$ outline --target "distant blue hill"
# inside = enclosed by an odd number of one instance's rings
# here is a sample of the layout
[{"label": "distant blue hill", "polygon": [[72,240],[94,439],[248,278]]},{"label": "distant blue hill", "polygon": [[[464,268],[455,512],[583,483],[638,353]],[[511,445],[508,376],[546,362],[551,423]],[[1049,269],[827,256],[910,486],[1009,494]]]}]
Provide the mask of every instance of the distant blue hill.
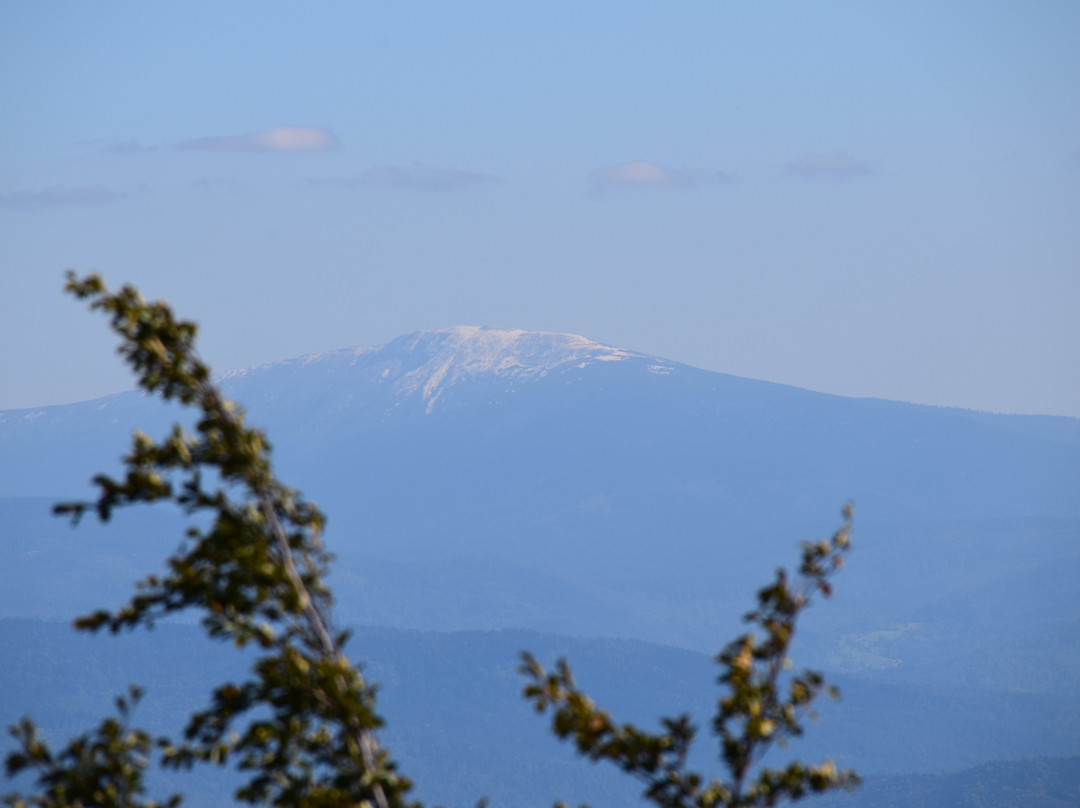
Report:
[{"label": "distant blue hill", "polygon": [[[561,655],[570,659],[581,685],[617,718],[652,730],[662,715],[691,714],[699,732],[691,764],[708,776],[719,776],[718,746],[708,729],[718,691],[714,681],[717,669],[705,655],[636,641],[580,639],[521,631],[439,633],[370,628],[358,630],[349,644],[350,653],[379,688],[380,711],[388,721],[384,739],[427,804],[469,806],[486,794],[498,806],[552,805],[559,798],[603,808],[638,804],[642,786],[609,765],[584,762],[548,731],[549,718],[537,716],[521,697],[522,678],[515,670],[520,650],[527,649],[549,664]],[[887,684],[864,676],[839,678],[843,700],[820,704],[821,717],[787,753],[775,749],[766,762],[780,766],[786,754],[817,762],[831,756],[840,766],[856,768],[868,781],[858,792],[805,803],[823,808],[946,808],[953,805],[1054,807],[1074,804],[1080,781],[1078,761],[1031,760],[1077,749],[1075,713],[1063,712],[1058,697],[950,687]],[[0,648],[7,649],[0,673],[0,723],[9,723],[28,711],[33,714],[49,738],[64,738],[95,724],[117,694],[134,680],[147,688],[135,720],[153,733],[177,732],[188,714],[205,705],[210,687],[243,676],[249,659],[226,644],[210,644],[192,626],[162,625],[152,632],[120,637],[75,635],[66,625],[29,620],[0,620]],[[166,785],[188,793],[184,804],[199,808],[229,803],[229,779],[211,767],[199,767],[192,775],[172,774],[153,794],[164,795]],[[948,774],[989,759],[996,762],[979,770]],[[12,744],[0,737],[0,754]]]},{"label": "distant blue hill", "polygon": [[[409,335],[379,347],[305,357],[221,376],[224,387],[270,435],[281,476],[324,506],[330,516],[327,544],[340,558],[332,579],[343,621],[421,629],[526,628],[584,636],[630,637],[710,651],[728,637],[775,565],[795,560],[797,542],[831,532],[846,499],[856,501],[856,551],[838,586],[837,603],[813,609],[804,631],[806,655],[839,671],[870,673],[894,681],[973,683],[997,689],[1078,693],[1080,621],[1074,583],[1080,549],[1080,420],[992,414],[821,394],[707,371],[566,335],[464,327]],[[46,514],[51,499],[85,495],[93,473],[116,467],[134,426],[159,435],[179,413],[136,392],[78,404],[0,413],[0,554],[0,615],[57,617],[117,600],[135,577],[174,547],[181,533],[177,519],[153,512],[122,514],[106,529],[84,525],[75,533]]]}]

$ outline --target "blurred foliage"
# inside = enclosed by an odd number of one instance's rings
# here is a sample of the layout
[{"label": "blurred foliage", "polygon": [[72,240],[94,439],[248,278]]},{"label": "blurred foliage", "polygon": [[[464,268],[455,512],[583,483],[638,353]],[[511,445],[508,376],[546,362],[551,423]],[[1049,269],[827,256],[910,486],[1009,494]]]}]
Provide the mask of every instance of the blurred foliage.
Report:
[{"label": "blurred foliage", "polygon": [[30,719],[25,718],[10,730],[21,746],[21,751],[8,755],[5,770],[11,775],[27,768],[39,771],[38,785],[44,790],[26,801],[11,794],[6,801],[16,808],[29,808],[33,806],[99,806],[103,808],[120,808],[127,806],[146,808],[176,808],[182,799],[176,794],[163,803],[141,799],[145,791],[142,774],[153,742],[148,733],[128,727],[130,716],[142,693],[134,685],[127,696],[115,699],[119,716],[104,719],[96,730],[76,737],[59,753],[53,754]]},{"label": "blurred foliage", "polygon": [[[198,763],[232,764],[245,778],[234,796],[245,803],[280,806],[407,806],[410,783],[374,735],[383,722],[375,710],[375,690],[343,653],[348,633],[335,632],[329,618],[333,597],[324,582],[330,560],[319,539],[325,519],[320,510],[274,477],[266,435],[246,425],[243,410],[222,396],[195,349],[196,325],[175,318],[167,303],[147,303],[133,286],[111,294],[97,274],[81,279],[69,272],[67,290],[109,316],[122,341],[119,349],[145,392],[195,408],[199,414],[193,435],[177,425],[160,443],[136,431],[122,477],[96,476],[97,500],[56,506],[76,523],[89,510],[106,523],[118,507],[170,501],[196,519],[163,575],[142,579],[129,603],[115,612],[102,610],[76,620],[78,630],[116,632],[147,626],[181,610],[198,609],[207,635],[257,652],[249,679],[215,687],[208,707],[193,714],[179,738],[152,736],[128,724],[140,690],[116,701],[119,714],[53,753],[28,717],[11,730],[20,748],[5,759],[7,775],[34,771],[39,792],[29,797],[8,794],[3,801],[14,808],[65,806],[177,806],[178,795],[161,804],[144,800],[144,773],[155,748],[164,767],[186,769]],[[830,581],[850,547],[850,506],[843,526],[831,540],[805,544],[795,582],[781,569],[774,583],[758,592],[758,608],[745,619],[759,629],[731,641],[717,657],[723,693],[713,721],[727,775],[709,780],[687,768],[687,755],[696,731],[687,716],[662,719],[663,731],[651,733],[616,722],[577,687],[565,660],[550,674],[529,654],[524,655],[525,695],[539,712],[552,710],[554,734],[572,740],[581,754],[593,760],[608,760],[645,782],[645,796],[660,806],[764,806],[857,783],[854,773],[838,771],[830,760],[817,766],[794,762],[777,771],[760,765],[765,752],[803,733],[802,719],[819,693],[830,690],[817,671],[788,676],[788,652],[799,616],[815,594],[830,595]]]},{"label": "blurred foliage", "polygon": [[576,686],[570,666],[562,659],[550,673],[529,654],[524,655],[521,671],[532,680],[524,691],[538,712],[552,711],[552,731],[560,738],[572,740],[580,753],[593,760],[608,760],[645,782],[645,797],[664,808],[731,806],[771,806],[786,799],[796,800],[812,793],[856,786],[859,778],[851,771],[838,771],[830,760],[816,766],[794,761],[781,770],[759,766],[764,756],[774,745],[785,746],[789,739],[803,735],[802,718],[811,712],[811,703],[823,691],[838,695],[817,671],[782,677],[791,665],[788,654],[800,613],[809,605],[812,594],[831,595],[830,576],[842,567],[844,555],[849,549],[851,508],[847,506],[844,526],[830,540],[804,544],[797,588],[785,570],[778,570],[774,584],[758,591],[759,607],[744,618],[761,632],[749,632],[731,641],[715,659],[722,671],[717,680],[724,690],[711,726],[719,740],[728,778],[708,779],[687,767],[687,756],[696,731],[687,715],[663,718],[661,733],[648,733],[631,724],[618,724]]}]

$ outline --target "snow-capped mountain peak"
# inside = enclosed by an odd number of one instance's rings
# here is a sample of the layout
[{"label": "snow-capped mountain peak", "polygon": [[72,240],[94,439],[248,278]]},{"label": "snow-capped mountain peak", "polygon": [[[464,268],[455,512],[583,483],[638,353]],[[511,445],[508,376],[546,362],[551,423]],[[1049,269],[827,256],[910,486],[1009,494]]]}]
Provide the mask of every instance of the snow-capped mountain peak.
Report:
[{"label": "snow-capped mountain peak", "polygon": [[[420,393],[429,412],[445,390],[457,383],[483,375],[514,379],[541,377],[560,367],[585,367],[596,362],[620,361],[638,355],[593,341],[579,335],[472,326],[460,326],[441,330],[420,332],[397,339],[383,348],[400,364],[394,388],[401,394]],[[420,360],[419,364],[405,360],[404,354],[413,360]],[[392,375],[389,366],[383,375]]]},{"label": "snow-capped mountain peak", "polygon": [[[390,393],[395,408],[407,400],[419,398],[429,414],[447,391],[459,384],[482,380],[504,382],[508,390],[518,382],[542,378],[551,373],[628,360],[663,361],[603,344],[578,335],[480,326],[458,326],[436,330],[414,332],[375,347],[351,348],[305,356],[265,366],[221,373],[215,377],[230,387],[243,383],[263,371],[290,373],[304,368],[321,370],[330,376],[351,379],[349,396],[380,397]],[[668,373],[673,369],[663,365],[647,365],[650,373]],[[353,386],[363,378],[363,389]]]}]

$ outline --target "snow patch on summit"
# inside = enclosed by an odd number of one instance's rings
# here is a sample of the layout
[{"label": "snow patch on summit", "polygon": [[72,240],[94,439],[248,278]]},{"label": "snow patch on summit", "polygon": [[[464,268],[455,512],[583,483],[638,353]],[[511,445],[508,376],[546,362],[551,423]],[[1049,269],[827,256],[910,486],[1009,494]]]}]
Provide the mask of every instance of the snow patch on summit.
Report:
[{"label": "snow patch on summit", "polygon": [[428,355],[426,361],[402,375],[395,383],[395,390],[402,394],[421,393],[428,414],[445,391],[457,383],[487,374],[507,379],[539,378],[562,366],[584,367],[594,362],[620,361],[638,355],[592,341],[578,335],[469,326],[461,326],[437,331],[420,332],[409,337],[408,351],[412,354]]},{"label": "snow patch on summit", "polygon": [[257,378],[262,371],[292,374],[298,384],[307,385],[312,378],[340,378],[345,387],[334,387],[335,394],[351,400],[354,395],[392,400],[387,411],[402,406],[407,399],[418,400],[428,414],[453,386],[476,381],[495,381],[511,392],[517,383],[542,378],[551,373],[584,369],[592,365],[630,360],[665,361],[606,345],[575,334],[473,326],[461,326],[439,330],[414,332],[377,346],[346,348],[324,353],[316,353],[266,365],[214,374],[215,381],[230,384]]}]

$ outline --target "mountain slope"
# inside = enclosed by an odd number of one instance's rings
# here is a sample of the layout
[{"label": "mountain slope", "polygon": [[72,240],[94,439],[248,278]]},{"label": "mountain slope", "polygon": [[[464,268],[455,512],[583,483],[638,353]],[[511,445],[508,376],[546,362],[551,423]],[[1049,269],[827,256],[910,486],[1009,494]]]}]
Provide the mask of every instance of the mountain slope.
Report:
[{"label": "mountain slope", "polygon": [[[569,336],[467,327],[407,335],[377,348],[336,351],[221,376],[224,387],[269,433],[281,475],[324,505],[330,516],[327,542],[340,559],[333,580],[344,618],[371,623],[437,629],[525,627],[564,633],[637,637],[712,651],[777,563],[794,558],[794,544],[832,529],[843,501],[856,501],[856,553],[835,607],[815,613],[807,629],[821,658],[846,668],[933,679],[933,661],[964,632],[933,605],[976,597],[988,588],[1070,598],[1061,576],[1044,592],[1036,571],[1080,558],[1080,459],[1075,420],[1001,416],[875,400],[849,399],[710,372]],[[44,500],[2,501],[5,522],[24,526],[0,537],[0,551],[9,559],[0,588],[0,614],[55,617],[99,605],[83,574],[90,564],[117,593],[133,578],[132,552],[162,557],[180,537],[176,525],[153,528],[129,514],[101,533],[114,561],[103,563],[95,543],[47,519]],[[86,481],[121,453],[134,425],[159,435],[179,412],[133,392],[80,404],[0,414],[0,488],[7,497],[65,497],[90,491]],[[1050,667],[1073,657],[1077,624],[1048,601],[1035,618],[1055,641],[1039,663]],[[974,669],[980,654],[996,653],[993,630],[950,663],[953,670]],[[1052,688],[1062,680],[1057,674],[1032,678]],[[1024,676],[1010,669],[1009,688]]]},{"label": "mountain slope", "polygon": [[[296,368],[320,374],[351,374],[353,394],[378,399],[378,392],[390,391],[392,398],[391,409],[398,407],[411,398],[418,398],[429,415],[444,394],[462,385],[489,379],[511,390],[519,382],[543,378],[551,373],[572,368],[582,370],[598,362],[638,361],[650,358],[603,345],[580,336],[568,334],[461,326],[437,331],[419,332],[401,337],[385,345],[366,349],[346,349],[265,366],[253,370],[286,373]],[[239,371],[220,375],[223,381],[242,379],[253,371]],[[650,365],[651,372],[665,372],[661,365]]]}]

